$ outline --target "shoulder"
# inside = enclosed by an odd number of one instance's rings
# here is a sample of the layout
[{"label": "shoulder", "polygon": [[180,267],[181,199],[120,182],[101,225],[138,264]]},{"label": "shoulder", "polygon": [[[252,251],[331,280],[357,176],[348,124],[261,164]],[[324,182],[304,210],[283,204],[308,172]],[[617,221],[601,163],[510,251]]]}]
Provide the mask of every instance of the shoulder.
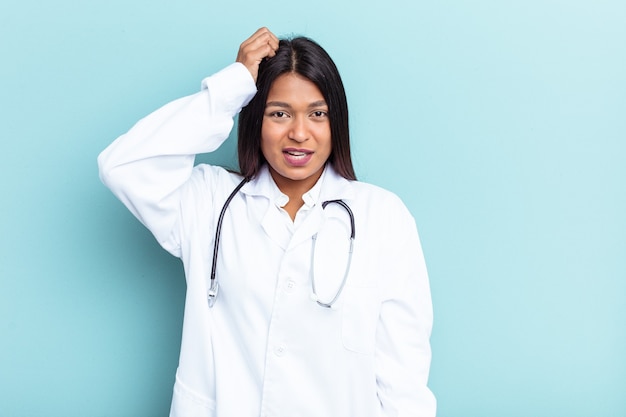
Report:
[{"label": "shoulder", "polygon": [[197,201],[199,199],[208,199],[210,200],[219,199],[224,195],[229,195],[236,186],[238,185],[242,178],[239,174],[228,170],[220,166],[216,166],[205,164],[198,164],[193,169],[190,177],[183,191],[186,198]]},{"label": "shoulder", "polygon": [[354,192],[351,201],[347,202],[360,212],[360,216],[367,222],[367,227],[378,230],[380,234],[386,231],[393,233],[399,233],[403,230],[405,234],[410,230],[416,230],[416,225],[415,220],[412,214],[401,198],[394,192],[373,184],[359,181],[352,181],[351,185]]},{"label": "shoulder", "polygon": [[228,181],[232,179],[235,180],[241,177],[238,173],[217,165],[212,165],[204,163],[199,164],[195,165],[192,172],[192,176],[205,179],[204,180],[220,182],[218,181]]},{"label": "shoulder", "polygon": [[360,203],[365,202],[373,208],[379,208],[388,210],[391,209],[402,211],[408,211],[407,207],[398,195],[391,191],[376,185],[370,183],[358,181],[350,181],[354,191],[354,199]]}]

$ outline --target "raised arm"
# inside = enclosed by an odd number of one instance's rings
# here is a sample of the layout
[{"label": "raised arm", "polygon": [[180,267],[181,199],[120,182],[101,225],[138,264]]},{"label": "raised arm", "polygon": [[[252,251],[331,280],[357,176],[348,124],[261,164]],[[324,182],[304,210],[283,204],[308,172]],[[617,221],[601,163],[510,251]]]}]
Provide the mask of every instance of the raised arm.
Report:
[{"label": "raised arm", "polygon": [[161,245],[175,256],[179,256],[180,243],[175,231],[179,213],[181,189],[189,180],[193,171],[195,155],[215,150],[226,140],[233,126],[233,118],[252,98],[256,92],[255,84],[259,64],[264,58],[273,56],[278,46],[278,39],[266,28],[261,28],[240,45],[237,57],[237,62],[210,77],[203,79],[201,92],[174,101],[162,107],[141,120],[126,133],[119,137],[98,156],[100,178],[143,224],[150,229]]},{"label": "raised arm", "polygon": [[162,246],[174,255],[179,256],[177,237],[171,234],[177,221],[180,195],[179,189],[190,179],[196,154],[210,152],[218,148],[228,136],[233,126],[233,118],[254,95],[256,90],[253,80],[244,66],[237,63],[202,81],[202,92],[179,99],[167,104],[141,120],[126,133],[119,137],[98,156],[100,179],[154,235]]}]

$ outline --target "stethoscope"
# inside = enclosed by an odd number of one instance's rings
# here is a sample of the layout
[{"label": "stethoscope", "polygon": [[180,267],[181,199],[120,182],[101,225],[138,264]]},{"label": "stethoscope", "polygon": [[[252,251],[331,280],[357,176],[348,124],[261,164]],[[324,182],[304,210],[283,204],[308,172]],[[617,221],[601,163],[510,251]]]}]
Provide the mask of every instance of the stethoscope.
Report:
[{"label": "stethoscope", "polygon": [[[318,296],[316,290],[314,269],[315,259],[315,250],[317,238],[317,233],[312,236],[312,244],[310,265],[311,295],[311,299],[316,302],[319,306],[331,309],[342,293],[348,278],[351,265],[355,232],[355,224],[353,212],[347,204],[341,199],[331,200],[322,202],[322,207],[324,210],[328,204],[337,204],[344,208],[349,216],[351,229],[349,251],[347,263],[344,275],[335,295],[330,301],[326,302],[321,301]],[[228,206],[234,197],[248,181],[248,178],[244,178],[232,192],[226,200],[221,210],[216,227],[210,281],[210,286],[208,292],[208,301],[209,307],[213,307],[216,301],[219,290],[219,286],[216,274],[216,266],[223,219]]]}]

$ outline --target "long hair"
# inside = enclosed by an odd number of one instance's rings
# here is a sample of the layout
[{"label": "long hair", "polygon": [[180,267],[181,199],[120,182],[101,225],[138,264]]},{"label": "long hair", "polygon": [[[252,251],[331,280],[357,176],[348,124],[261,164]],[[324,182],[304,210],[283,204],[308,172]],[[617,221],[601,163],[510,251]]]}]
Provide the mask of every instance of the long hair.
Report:
[{"label": "long hair", "polygon": [[331,152],[328,161],[339,175],[350,180],[357,180],[351,159],[347,99],[342,81],[336,66],[326,51],[313,40],[303,37],[297,37],[292,39],[281,39],[275,56],[262,61],[259,67],[257,82],[257,93],[246,107],[240,113],[238,123],[238,157],[241,174],[248,179],[257,175],[261,167],[266,161],[261,150],[261,129],[268,94],[273,83],[279,76],[288,73],[295,73],[308,79],[316,85],[327,102],[331,136]]}]

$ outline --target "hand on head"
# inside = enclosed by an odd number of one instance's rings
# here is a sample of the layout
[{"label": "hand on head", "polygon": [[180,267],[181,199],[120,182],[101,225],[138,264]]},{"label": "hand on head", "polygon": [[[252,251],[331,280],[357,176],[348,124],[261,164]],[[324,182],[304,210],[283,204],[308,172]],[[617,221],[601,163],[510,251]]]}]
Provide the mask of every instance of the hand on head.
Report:
[{"label": "hand on head", "polygon": [[257,79],[259,65],[263,59],[267,57],[271,58],[275,55],[279,45],[279,39],[268,29],[264,27],[259,29],[250,37],[241,44],[238,52],[236,62],[242,63],[250,72],[255,82]]}]

